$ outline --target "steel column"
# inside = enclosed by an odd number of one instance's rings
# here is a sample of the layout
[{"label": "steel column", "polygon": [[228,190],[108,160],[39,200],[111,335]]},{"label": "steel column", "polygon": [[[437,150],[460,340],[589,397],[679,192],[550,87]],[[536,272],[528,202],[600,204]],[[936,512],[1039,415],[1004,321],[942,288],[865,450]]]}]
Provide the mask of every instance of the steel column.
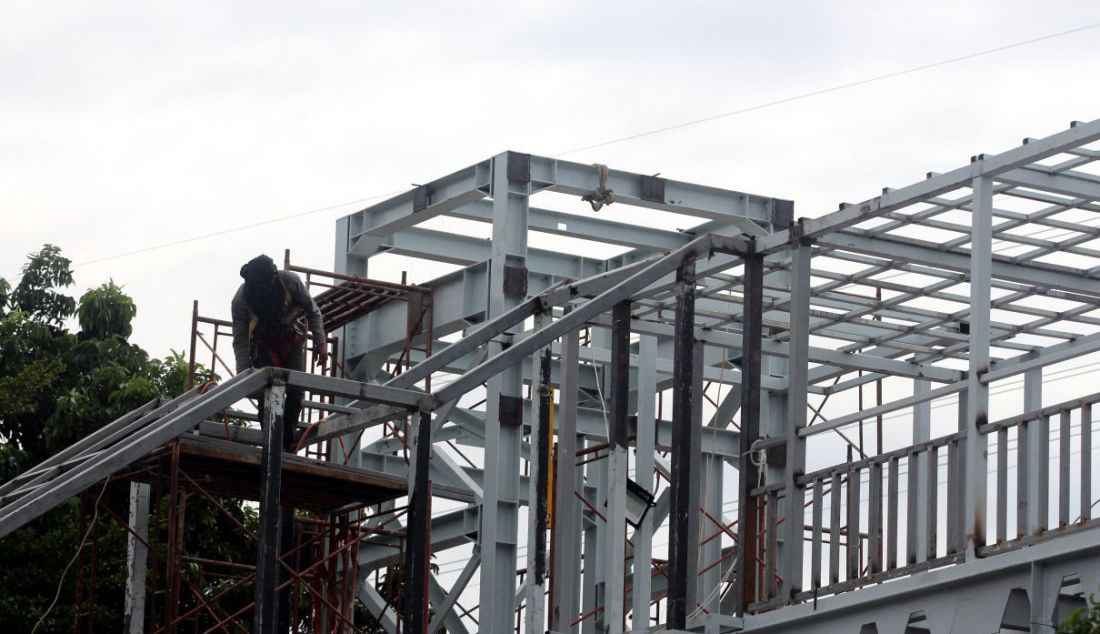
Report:
[{"label": "steel column", "polygon": [[127,537],[127,577],[123,631],[127,634],[140,634],[146,631],[145,624],[147,546],[148,540],[150,498],[151,488],[148,483],[131,482],[130,489],[129,524],[130,530]]},{"label": "steel column", "polygon": [[[510,632],[513,628],[518,524],[519,464],[522,423],[522,363],[511,363],[487,379],[486,396],[485,475],[480,532],[482,558],[479,614],[483,632]],[[530,157],[508,152],[494,158],[492,162],[493,222],[488,301],[488,319],[495,318],[521,303],[525,297],[528,195],[530,183],[522,179],[524,162]],[[497,338],[489,344],[490,359],[505,349],[505,338]]]},{"label": "steel column", "polygon": [[804,521],[804,492],[796,481],[805,471],[805,441],[797,432],[806,425],[807,399],[806,389],[808,368],[809,316],[811,286],[810,271],[811,249],[809,241],[792,244],[790,280],[791,295],[790,316],[790,350],[787,399],[786,440],[786,459],[783,471],[784,489],[786,493],[784,502],[783,555],[780,575],[782,582],[780,597],[788,601],[802,589]]},{"label": "steel column", "polygon": [[[764,258],[756,253],[754,241],[753,252],[745,256],[743,336],[742,353],[742,395],[740,444],[742,457],[752,458],[753,444],[760,434],[760,391],[763,279]],[[739,598],[736,613],[741,616],[757,597],[758,526],[760,510],[759,500],[751,495],[751,490],[759,484],[760,471],[752,459],[742,459],[739,474],[738,516],[738,561],[736,593]]]},{"label": "steel column", "polygon": [[579,336],[575,330],[562,337],[561,352],[562,368],[559,406],[555,412],[558,440],[556,455],[552,553],[551,598],[549,613],[549,629],[558,632],[574,631],[570,624],[579,611],[579,585],[576,581],[579,575],[577,543],[581,535],[574,528],[579,515],[576,511],[577,469],[574,465],[577,446],[577,413],[579,358]]},{"label": "steel column", "polygon": [[986,448],[987,438],[978,429],[988,422],[989,400],[989,385],[981,381],[979,376],[990,369],[990,313],[992,258],[992,179],[986,175],[973,179],[972,226],[970,257],[970,317],[969,368],[967,378],[965,432],[966,430],[965,454],[964,515],[959,519],[966,534],[966,552],[968,559],[977,557],[977,550],[986,544],[987,516],[987,472],[988,454]]},{"label": "steel column", "polygon": [[688,617],[695,609],[698,531],[699,464],[701,437],[697,403],[702,394],[700,345],[694,339],[695,261],[690,259],[681,264],[676,275],[676,305],[673,395],[673,433],[671,457],[671,507],[668,580],[668,628],[673,629],[686,629]]},{"label": "steel column", "polygon": [[409,503],[404,564],[406,580],[402,606],[404,626],[403,631],[409,634],[422,634],[428,631],[428,607],[430,564],[431,486],[429,479],[430,460],[432,454],[431,411],[420,410],[412,443],[411,477],[408,495]]},{"label": "steel column", "polygon": [[[537,388],[533,388],[531,425],[530,462],[533,472],[529,480],[527,551],[527,583],[525,621],[527,632],[545,632],[546,553],[547,547],[546,540],[550,459],[551,350],[548,346],[536,355],[538,374]],[[535,321],[536,327],[544,325],[548,320],[546,315],[541,315]]]},{"label": "steel column", "polygon": [[612,312],[610,383],[609,388],[609,454],[607,460],[607,547],[605,551],[607,575],[605,589],[605,615],[606,631],[612,634],[623,631],[625,612],[624,600],[625,596],[626,514],[626,483],[628,478],[629,462],[627,445],[629,408],[630,338],[631,302],[625,301],[614,305]]},{"label": "steel column", "polygon": [[280,577],[281,528],[282,516],[280,507],[284,412],[286,384],[282,379],[273,379],[264,396],[264,441],[261,460],[261,494],[260,498],[255,590],[255,603],[253,619],[253,632],[260,634],[275,632],[278,612],[279,595],[276,591],[277,581]]},{"label": "steel column", "polygon": [[[1045,422],[1040,420],[1031,420],[1018,430],[1018,441],[1027,451],[1021,470],[1024,474],[1026,486],[1024,497],[1024,507],[1019,510],[1027,520],[1025,534],[1034,534],[1045,526],[1045,504],[1040,505],[1040,500],[1045,498],[1045,492],[1040,491],[1039,476],[1047,466],[1038,463],[1046,453],[1040,448],[1050,441],[1044,432],[1046,427]],[[1024,373],[1024,412],[1031,412],[1042,408],[1043,368],[1033,368]]]},{"label": "steel column", "polygon": [[[657,337],[642,335],[639,340],[639,362],[637,384],[637,428],[635,478],[636,483],[647,491],[652,492],[654,487],[654,464],[656,419],[655,402],[657,391],[657,374],[656,369]],[[654,528],[653,513],[649,513],[633,535],[633,568],[631,629],[636,630],[648,628],[649,622],[652,580],[652,543]]]}]

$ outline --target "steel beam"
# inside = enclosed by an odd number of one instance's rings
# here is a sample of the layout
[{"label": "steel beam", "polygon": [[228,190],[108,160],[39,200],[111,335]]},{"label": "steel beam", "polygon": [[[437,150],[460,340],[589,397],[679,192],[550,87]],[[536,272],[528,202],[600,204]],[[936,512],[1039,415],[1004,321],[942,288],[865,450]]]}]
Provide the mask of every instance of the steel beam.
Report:
[{"label": "steel beam", "polygon": [[382,238],[400,230],[408,228],[453,209],[485,197],[488,188],[489,162],[482,162],[422,185],[348,216],[348,253],[368,256],[376,251],[378,243]]},{"label": "steel beam", "polygon": [[[777,203],[774,199],[668,179],[660,178],[660,192],[646,192],[643,188],[643,179],[652,177],[611,169],[607,173],[606,188],[613,190],[616,203],[720,220],[752,220],[762,224],[786,224],[782,222],[773,223]],[[531,178],[551,191],[579,196],[589,194],[600,185],[597,172],[592,165],[569,162],[557,159],[533,156],[531,166]]]},{"label": "steel beam", "polygon": [[[836,233],[821,237],[819,244],[824,248],[847,250],[890,260],[909,262],[959,272],[970,272],[971,254],[960,251],[946,251],[931,243],[892,236],[888,237],[849,233]],[[1078,271],[1064,267],[1039,263],[1018,264],[1003,256],[993,256],[990,263],[990,273],[992,277],[1044,289],[1056,288],[1065,293],[1078,295],[1081,301],[1096,303],[1100,300],[1100,290],[1096,279],[1092,279]]]},{"label": "steel beam", "polygon": [[[694,236],[690,233],[656,229],[637,224],[611,221],[606,219],[539,208],[530,207],[528,218],[528,229],[542,233],[591,241],[596,238],[601,242],[646,251],[664,252],[676,249],[690,241]],[[453,217],[491,223],[491,204],[486,201],[476,201],[453,210],[448,215]]]},{"label": "steel beam", "polygon": [[170,414],[150,421],[146,426],[123,438],[119,438],[109,449],[89,454],[87,458],[50,481],[48,490],[22,497],[0,509],[0,538],[6,535],[46,512],[58,504],[138,460],[152,450],[161,446],[196,426],[201,420],[222,410],[262,387],[271,376],[270,372],[253,370],[233,377],[209,391],[203,398],[190,400]]},{"label": "steel beam", "polygon": [[[463,266],[470,266],[490,259],[491,243],[485,239],[428,229],[415,228],[404,230],[384,238],[378,248],[380,252]],[[527,255],[528,268],[532,274],[574,279],[585,278],[604,271],[604,260],[568,254],[558,251],[539,249],[529,249]]]},{"label": "steel beam", "polygon": [[1092,353],[1100,350],[1100,333],[1087,334],[1070,341],[1046,347],[1035,353],[1030,353],[992,363],[990,370],[980,375],[979,380],[986,385],[1030,370],[1058,363]]},{"label": "steel beam", "polygon": [[[1081,123],[1059,133],[1030,142],[997,155],[980,157],[971,164],[930,178],[922,182],[899,189],[893,189],[859,204],[842,206],[840,210],[807,220],[802,233],[807,238],[815,238],[844,229],[864,221],[970,184],[973,178],[980,176],[994,176],[1092,142],[1100,138],[1100,119],[1085,123]],[[790,239],[788,231],[779,231],[761,239],[759,251],[766,254],[783,250]]]},{"label": "steel beam", "polygon": [[466,630],[465,626],[458,614],[454,610],[454,606],[480,564],[480,549],[475,545],[472,553],[449,591],[444,593],[433,575],[432,582],[433,592],[433,607],[436,613],[429,625],[428,631],[433,633],[438,631],[445,626],[448,633],[464,634]]},{"label": "steel beam", "polygon": [[675,269],[684,261],[692,261],[708,252],[711,240],[711,236],[704,236],[694,240],[680,249],[649,264],[629,277],[585,303],[576,307],[569,313],[540,331],[520,340],[499,354],[492,355],[485,361],[435,393],[436,403],[444,403],[459,397],[503,369],[513,365],[526,356],[564,334],[581,326],[589,319],[609,309],[615,304],[630,298],[633,294]]}]

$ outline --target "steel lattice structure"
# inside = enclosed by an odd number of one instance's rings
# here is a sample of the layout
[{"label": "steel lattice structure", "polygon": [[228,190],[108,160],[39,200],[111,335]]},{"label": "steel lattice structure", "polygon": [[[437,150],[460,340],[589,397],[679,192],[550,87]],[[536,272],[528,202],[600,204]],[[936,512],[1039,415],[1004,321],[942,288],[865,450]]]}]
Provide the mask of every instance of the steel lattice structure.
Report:
[{"label": "steel lattice structure", "polygon": [[[366,276],[369,257],[386,252],[462,266],[428,283],[435,295],[436,354],[390,385],[441,374],[419,429],[435,442],[429,466],[410,478],[468,488],[476,502],[432,517],[431,551],[442,554],[467,539],[478,545],[449,588],[430,578],[433,603],[450,608],[472,578],[479,577],[477,630],[513,630],[521,605],[526,631],[616,631],[653,625],[770,631],[866,631],[920,630],[983,631],[1057,618],[1055,602],[1097,585],[1096,565],[1054,574],[1063,547],[1094,558],[1091,396],[1087,387],[1059,406],[1042,410],[1042,368],[1097,352],[1100,257],[1097,152],[1100,124],[1093,121],[997,155],[975,155],[969,165],[816,218],[795,221],[788,201],[508,152],[340,220],[336,269]],[[402,315],[379,311],[347,330],[347,354],[361,380],[378,380],[373,367],[401,337]],[[548,439],[546,393],[555,392],[556,487],[554,512],[547,576],[542,578],[541,513],[519,514],[519,508],[544,504],[539,484]],[[575,204],[568,212],[535,206],[550,193],[597,200],[608,189],[617,205],[639,206],[637,225],[605,220]],[[622,251],[603,260],[527,247],[539,232],[597,242]],[[643,525],[622,531],[628,474],[659,500]],[[891,416],[872,447],[847,460],[833,435]],[[418,227],[437,216],[458,218],[491,226],[490,240]],[[999,589],[976,603],[953,610],[952,586],[980,577]],[[691,228],[673,232],[645,227],[647,209],[690,216]],[[1019,403],[990,405],[990,387],[1025,381]],[[365,447],[363,460],[379,468],[387,464],[383,442]],[[474,622],[443,610],[434,620],[460,632]],[[1030,589],[1032,613],[1021,621],[1015,588]],[[462,466],[454,448],[465,445],[481,455],[476,467]],[[566,464],[561,456],[594,454],[607,459]],[[932,422],[932,406],[946,403],[956,410]],[[863,406],[863,388],[878,385],[876,403]],[[1031,543],[1066,538],[1046,555]],[[652,549],[656,533],[671,541],[667,553]],[[653,398],[672,397],[668,417]],[[742,500],[735,514],[723,517],[723,505]]]},{"label": "steel lattice structure", "polygon": [[[231,441],[262,446],[261,538],[257,564],[256,628],[270,620],[277,555],[269,537],[278,532],[280,398],[287,383],[335,398],[325,419],[308,425],[302,446],[336,440],[351,448],[348,473],[407,483],[407,489],[359,500],[392,523],[394,501],[407,491],[408,516],[357,549],[356,597],[387,631],[555,631],[938,632],[1047,631],[1100,584],[1100,529],[1093,406],[1099,399],[1086,373],[1100,352],[1100,122],[1094,120],[995,155],[978,155],[963,167],[819,216],[795,220],[791,201],[508,151],[337,221],[335,277],[357,289],[376,255],[400,255],[450,270],[413,288],[426,302],[377,301],[366,314],[348,317],[337,334],[346,379],[272,370],[236,376],[208,394],[140,413],[1,489],[0,536],[184,433],[210,431],[202,421],[260,389],[270,401],[262,434],[244,430]],[[382,596],[369,577],[397,564],[405,575],[401,598]],[[672,213],[677,231],[653,220]]]}]

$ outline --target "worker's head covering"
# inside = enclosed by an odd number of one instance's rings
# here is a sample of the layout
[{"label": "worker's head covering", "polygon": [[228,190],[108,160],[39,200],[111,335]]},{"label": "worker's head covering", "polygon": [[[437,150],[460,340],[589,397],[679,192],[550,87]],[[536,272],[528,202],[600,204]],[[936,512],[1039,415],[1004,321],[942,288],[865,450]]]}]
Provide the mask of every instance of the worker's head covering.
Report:
[{"label": "worker's head covering", "polygon": [[242,266],[240,270],[240,276],[244,278],[246,286],[261,288],[267,287],[274,283],[277,270],[273,261],[268,255],[261,254]]}]

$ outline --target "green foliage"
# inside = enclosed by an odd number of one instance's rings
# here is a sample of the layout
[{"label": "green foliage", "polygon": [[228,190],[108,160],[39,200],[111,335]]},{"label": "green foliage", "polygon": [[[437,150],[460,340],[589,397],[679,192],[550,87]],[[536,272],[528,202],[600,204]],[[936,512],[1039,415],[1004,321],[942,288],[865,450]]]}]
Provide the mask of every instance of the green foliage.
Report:
[{"label": "green foliage", "polygon": [[33,319],[49,326],[59,327],[64,319],[72,315],[76,307],[76,303],[74,299],[55,290],[72,284],[73,280],[70,260],[61,256],[59,247],[46,243],[39,252],[28,255],[29,261],[23,268],[21,281],[11,295],[9,300],[13,307],[30,314]]},{"label": "green foliage", "polygon": [[[78,302],[63,291],[73,280],[70,263],[55,246],[49,245],[30,255],[16,289],[0,278],[0,483],[7,481],[71,443],[154,398],[177,396],[185,390],[188,363],[179,351],[162,360],[150,359],[145,351],[128,341],[136,311],[135,303],[112,281],[86,292]],[[0,623],[4,632],[29,632],[46,610],[61,585],[58,603],[37,632],[73,631],[76,567],[61,575],[73,557],[82,536],[78,500],[70,500],[31,524],[0,540]],[[96,553],[94,631],[120,631],[125,583],[126,529],[101,514],[89,539]],[[250,564],[255,548],[235,523],[204,499],[195,498],[186,503],[187,525],[184,540],[189,553]],[[124,517],[127,507],[127,488],[120,484],[102,490],[104,503]],[[222,504],[240,523],[256,525],[247,508],[228,500]],[[70,334],[64,323],[75,314],[80,331]],[[83,575],[92,574],[87,561]]]},{"label": "green foliage", "polygon": [[1066,621],[1059,625],[1058,634],[1100,634],[1100,602],[1094,594],[1089,597],[1089,605],[1075,610]]},{"label": "green foliage", "polygon": [[82,333],[86,336],[97,339],[104,339],[116,336],[126,339],[133,332],[131,323],[136,314],[135,303],[112,281],[90,290],[81,297],[77,314]]}]

